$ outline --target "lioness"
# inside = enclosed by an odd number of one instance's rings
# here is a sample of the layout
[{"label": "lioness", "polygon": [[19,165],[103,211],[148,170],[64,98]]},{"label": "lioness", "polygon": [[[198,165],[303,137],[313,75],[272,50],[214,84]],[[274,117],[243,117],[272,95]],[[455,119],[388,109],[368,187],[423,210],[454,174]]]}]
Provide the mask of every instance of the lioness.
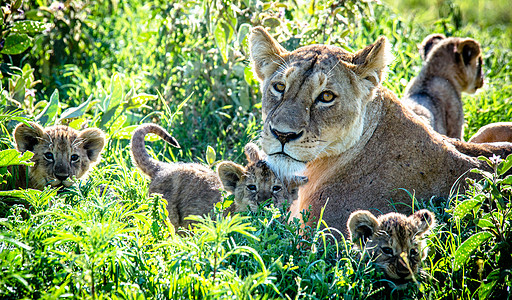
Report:
[{"label": "lioness", "polygon": [[471,38],[446,37],[440,34],[434,34],[425,38],[420,47],[421,55],[425,62],[418,76],[412,79],[406,87],[402,100],[405,105],[409,107],[437,132],[463,140],[464,113],[461,98],[461,92],[473,93],[483,86],[482,57],[479,43]]},{"label": "lioness", "polygon": [[290,180],[282,180],[274,174],[265,160],[265,156],[254,143],[248,143],[244,149],[249,164],[245,167],[230,161],[223,161],[217,166],[217,171],[225,189],[235,195],[234,204],[234,211],[242,211],[249,207],[251,211],[256,211],[260,205],[270,199],[275,207],[282,207],[286,201],[289,205],[298,198],[298,191],[299,187],[307,182],[307,178],[303,176],[295,176]]},{"label": "lioness", "polygon": [[427,247],[423,237],[426,232],[435,225],[435,218],[434,214],[427,210],[422,209],[408,217],[402,214],[396,213],[390,213],[382,215],[377,218],[370,212],[365,210],[360,210],[352,213],[349,218],[347,225],[350,235],[350,239],[354,244],[355,247],[361,249],[366,248],[367,252],[374,260],[378,267],[382,269],[387,277],[396,280],[400,280],[404,281],[409,280],[419,272],[422,260],[426,257],[427,251]]},{"label": "lioness", "polygon": [[512,142],[512,122],[499,122],[495,123],[492,123],[484,126],[479,129],[477,133],[472,136],[469,140],[469,142],[480,143],[503,142]]},{"label": "lioness", "polygon": [[[71,127],[60,125],[44,128],[33,122],[28,122],[29,126],[23,123],[18,124],[15,129],[13,134],[17,150],[21,152],[30,151],[35,153],[31,160],[35,164],[27,169],[20,167],[20,173],[15,183],[16,187],[26,188],[43,189],[46,185],[50,185],[54,187],[63,186],[68,187],[73,184],[73,177],[79,178],[84,176],[92,166],[93,167],[100,159],[100,155],[105,143],[105,134],[99,129],[95,128],[91,128],[80,131],[75,130]],[[28,169],[28,176],[24,173]]]},{"label": "lioness", "polygon": [[407,214],[412,203],[410,196],[399,188],[414,192],[417,199],[428,199],[434,196],[448,196],[452,185],[458,178],[472,168],[487,168],[486,163],[478,160],[477,155],[505,155],[512,152],[512,143],[499,147],[487,144],[466,143],[440,135],[417,118],[412,111],[404,107],[394,94],[380,85],[389,56],[389,45],[385,37],[381,37],[373,44],[355,53],[350,53],[338,47],[326,45],[310,45],[288,52],[261,27],[257,27],[252,30],[250,37],[251,56],[255,73],[261,82],[263,125],[261,136],[262,148],[267,155],[272,168],[283,176],[287,177],[303,171],[308,180],[307,184],[299,189],[299,198],[291,208],[292,214],[299,217],[299,212],[311,206],[312,217],[318,219],[322,208],[326,206],[323,216],[328,225],[344,231],[347,220],[351,212],[362,209],[374,209],[383,213],[394,211],[389,205],[390,200],[406,203],[395,208]]}]

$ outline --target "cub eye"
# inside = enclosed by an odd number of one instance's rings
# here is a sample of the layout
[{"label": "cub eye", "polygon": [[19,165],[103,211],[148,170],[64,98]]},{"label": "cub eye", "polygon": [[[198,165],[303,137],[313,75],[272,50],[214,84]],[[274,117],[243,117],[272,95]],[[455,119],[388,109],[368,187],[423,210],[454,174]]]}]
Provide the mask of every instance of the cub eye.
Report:
[{"label": "cub eye", "polygon": [[332,92],[328,91],[324,91],[318,96],[317,100],[324,103],[328,103],[332,102],[335,98],[336,97]]},{"label": "cub eye", "polygon": [[79,157],[77,154],[73,154],[72,156],[71,154],[71,161],[73,162],[78,161]]},{"label": "cub eye", "polygon": [[247,187],[246,187],[248,190],[253,192],[257,190],[257,187],[254,185],[247,185]]},{"label": "cub eye", "polygon": [[272,187],[272,192],[276,193],[280,191],[281,191],[282,187],[281,189],[281,186],[276,185]]},{"label": "cub eye", "polygon": [[52,153],[50,152],[46,152],[45,154],[44,152],[44,157],[48,160],[54,160],[54,157]]},{"label": "cub eye", "polygon": [[282,83],[275,83],[273,86],[273,87],[277,92],[282,93],[285,91],[286,86]]},{"label": "cub eye", "polygon": [[418,251],[415,249],[411,249],[410,252],[410,256],[414,256],[418,255]]},{"label": "cub eye", "polygon": [[393,255],[393,250],[389,247],[382,247],[381,249],[384,254],[389,255]]}]

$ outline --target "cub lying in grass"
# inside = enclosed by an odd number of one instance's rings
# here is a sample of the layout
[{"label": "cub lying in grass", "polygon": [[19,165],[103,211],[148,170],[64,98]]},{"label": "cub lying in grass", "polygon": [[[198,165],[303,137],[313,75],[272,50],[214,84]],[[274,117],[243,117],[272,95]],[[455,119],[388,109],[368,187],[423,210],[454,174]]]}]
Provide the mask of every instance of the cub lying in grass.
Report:
[{"label": "cub lying in grass", "polygon": [[469,139],[469,142],[480,143],[505,142],[512,142],[512,122],[499,122],[497,123],[492,123],[482,127],[478,131],[478,132]]},{"label": "cub lying in grass", "polygon": [[[149,194],[160,193],[168,202],[167,209],[169,213],[169,218],[172,224],[177,227],[187,227],[193,222],[184,218],[190,215],[205,215],[213,209],[214,204],[222,200],[221,191],[225,182],[225,189],[235,194],[234,207],[231,211],[244,211],[248,206],[252,209],[257,208],[259,204],[271,198],[275,205],[279,205],[287,199],[291,201],[293,197],[297,197],[297,183],[292,183],[288,187],[282,184],[269,169],[267,165],[258,159],[255,163],[252,159],[260,158],[259,153],[255,145],[249,144],[246,149],[250,163],[246,168],[231,162],[222,162],[218,168],[218,174],[207,167],[196,163],[166,163],[155,160],[146,152],[144,138],[146,134],[152,133],[156,134],[175,147],[180,147],[177,141],[161,127],[155,124],[143,124],[135,130],[132,137],[131,146],[132,157],[134,162],[140,170],[150,177],[151,181],[149,188]],[[301,177],[300,183],[305,183],[304,179]]]},{"label": "cub lying in grass", "polygon": [[412,79],[406,88],[402,101],[436,131],[453,138],[463,139],[464,114],[461,98],[461,92],[473,93],[483,86],[482,57],[479,43],[471,38],[446,37],[440,34],[434,34],[425,38],[420,47],[421,55],[425,62],[418,76]]},{"label": "cub lying in grass", "polygon": [[428,230],[434,226],[435,222],[435,218],[434,214],[427,210],[420,210],[408,217],[402,214],[396,213],[391,213],[380,215],[377,219],[371,212],[364,210],[359,210],[351,214],[347,223],[350,234],[350,238],[353,242],[355,247],[361,249],[366,248],[367,252],[374,260],[378,267],[382,269],[387,277],[391,279],[404,281],[412,279],[415,274],[420,270],[421,261],[426,257],[427,251],[426,243],[422,238]]},{"label": "cub lying in grass", "polygon": [[88,171],[100,160],[100,154],[103,149],[105,142],[105,134],[99,129],[95,128],[91,128],[80,131],[75,130],[71,127],[59,125],[44,128],[34,122],[29,122],[29,126],[23,123],[18,124],[14,131],[14,136],[17,150],[21,152],[30,151],[35,153],[31,160],[35,164],[27,169],[23,167],[19,167],[20,173],[15,182],[16,188],[32,188],[41,190],[47,185],[54,187],[64,186],[69,188],[73,183],[72,177],[79,178],[85,176]]}]

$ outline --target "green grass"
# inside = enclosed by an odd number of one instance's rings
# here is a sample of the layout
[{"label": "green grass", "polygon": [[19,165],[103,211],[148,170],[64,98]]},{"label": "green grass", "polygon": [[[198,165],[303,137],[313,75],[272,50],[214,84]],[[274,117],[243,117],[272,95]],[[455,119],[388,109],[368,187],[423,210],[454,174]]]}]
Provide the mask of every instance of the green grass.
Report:
[{"label": "green grass", "polygon": [[[332,14],[333,1],[316,1],[314,6],[285,1],[286,9],[263,1],[260,6],[251,1],[216,2],[174,1],[118,1],[94,2],[83,8],[78,1],[58,12],[36,11],[37,7],[51,5],[48,0],[25,2],[25,17],[54,25],[48,33],[34,36],[33,45],[24,55],[3,56],[3,62],[19,68],[12,77],[3,72],[0,105],[1,150],[14,147],[10,134],[18,121],[36,119],[47,103],[54,103],[44,115],[49,117],[47,125],[61,122],[76,127],[99,126],[110,138],[99,166],[70,190],[57,195],[55,191],[27,192],[20,198],[4,197],[0,198],[0,298],[13,299],[54,298],[131,299],[197,299],[202,298],[283,299],[483,299],[499,297],[510,285],[508,254],[510,214],[510,179],[501,180],[498,169],[467,191],[444,199],[433,198],[417,202],[417,208],[427,208],[434,212],[439,224],[428,238],[430,250],[418,282],[411,282],[405,290],[395,290],[369,260],[363,258],[344,240],[330,244],[331,229],[301,227],[299,220],[291,220],[286,212],[278,208],[263,209],[257,213],[221,217],[221,205],[187,236],[177,235],[167,219],[164,199],[147,196],[148,181],[131,163],[127,138],[133,127],[141,122],[157,122],[170,131],[182,145],[181,149],[171,148],[160,140],[150,144],[157,158],[163,161],[206,162],[207,145],[215,149],[215,160],[228,159],[243,163],[243,145],[257,137],[261,126],[259,88],[249,69],[246,36],[249,26],[278,24],[270,32],[289,49],[312,43],[329,43],[355,51],[373,42],[379,35],[385,35],[393,45],[394,59],[384,85],[400,96],[409,80],[417,74],[422,64],[416,45],[431,32],[473,37],[481,43],[484,54],[485,87],[475,95],[463,95],[466,123],[466,139],[488,122],[509,121],[512,79],[512,25],[491,16],[478,21],[470,15],[483,15],[489,4],[499,8],[502,2],[482,1],[472,7],[455,1],[425,10],[421,1],[404,1],[401,10],[371,3],[348,1]],[[463,243],[476,234],[490,237],[472,249]],[[72,118],[63,118],[67,110],[88,101]],[[59,90],[58,102],[51,101],[54,90]],[[35,95],[24,93],[25,89],[34,89]]]}]

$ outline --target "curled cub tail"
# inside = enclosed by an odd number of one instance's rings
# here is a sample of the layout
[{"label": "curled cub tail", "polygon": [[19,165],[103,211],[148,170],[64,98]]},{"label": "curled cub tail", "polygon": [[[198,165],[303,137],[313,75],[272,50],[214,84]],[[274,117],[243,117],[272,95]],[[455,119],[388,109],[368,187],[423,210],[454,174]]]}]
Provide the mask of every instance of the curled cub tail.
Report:
[{"label": "curled cub tail", "polygon": [[132,159],[139,169],[141,170],[151,178],[155,177],[154,176],[160,169],[161,162],[154,159],[148,154],[145,148],[145,144],[144,137],[149,133],[153,133],[159,136],[168,143],[175,147],[180,148],[180,146],[176,139],[169,134],[165,129],[158,125],[151,123],[147,123],[139,126],[134,132],[131,141],[131,147]]}]

